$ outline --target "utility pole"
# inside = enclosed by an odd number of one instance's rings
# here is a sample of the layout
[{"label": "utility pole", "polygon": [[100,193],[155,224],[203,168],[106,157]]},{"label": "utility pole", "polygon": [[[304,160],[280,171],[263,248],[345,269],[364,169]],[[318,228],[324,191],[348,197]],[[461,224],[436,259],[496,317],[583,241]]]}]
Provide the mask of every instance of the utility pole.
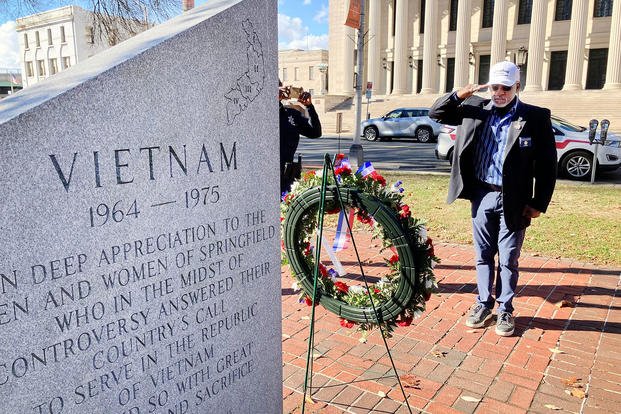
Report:
[{"label": "utility pole", "polygon": [[355,89],[356,109],[355,107],[354,133],[353,142],[349,151],[349,159],[354,161],[359,167],[364,161],[363,150],[360,138],[360,128],[362,109],[362,93],[364,50],[364,32],[365,0],[360,0],[360,24],[358,29],[357,44],[357,63]]}]

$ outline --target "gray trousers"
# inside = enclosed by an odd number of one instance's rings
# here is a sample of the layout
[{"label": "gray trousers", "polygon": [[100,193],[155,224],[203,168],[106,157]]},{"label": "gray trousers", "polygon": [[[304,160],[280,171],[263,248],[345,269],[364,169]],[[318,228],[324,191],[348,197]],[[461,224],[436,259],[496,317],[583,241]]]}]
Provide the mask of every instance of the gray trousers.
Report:
[{"label": "gray trousers", "polygon": [[[525,229],[514,231],[508,229],[504,221],[502,192],[489,190],[480,187],[472,201],[472,215],[473,239],[475,248],[478,295],[477,302],[484,305],[491,310],[494,306],[494,298],[492,294],[492,289],[495,279],[495,298],[499,305],[497,312],[513,312],[512,300],[515,294],[518,278],[518,262],[525,234]],[[495,266],[495,257],[498,253],[498,267]]]}]

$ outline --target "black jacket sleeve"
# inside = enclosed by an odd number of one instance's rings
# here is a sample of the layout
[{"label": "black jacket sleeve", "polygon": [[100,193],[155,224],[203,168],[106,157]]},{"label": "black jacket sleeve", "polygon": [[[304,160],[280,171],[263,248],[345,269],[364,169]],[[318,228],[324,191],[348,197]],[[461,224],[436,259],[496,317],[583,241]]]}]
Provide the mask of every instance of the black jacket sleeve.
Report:
[{"label": "black jacket sleeve", "polygon": [[463,109],[461,105],[463,101],[458,98],[454,92],[442,96],[436,100],[430,109],[429,113],[429,117],[441,123],[452,125],[458,125],[462,123],[464,116]]},{"label": "black jacket sleeve", "polygon": [[297,111],[296,119],[295,119],[297,127],[299,133],[309,138],[319,138],[322,134],[322,130],[320,121],[317,113],[313,105],[309,105],[307,109],[310,116],[310,125],[308,119],[303,116],[302,114]]},{"label": "black jacket sleeve", "polygon": [[547,109],[541,109],[539,113],[541,117],[538,121],[540,128],[540,136],[538,140],[537,149],[534,162],[534,175],[535,181],[533,198],[528,204],[532,207],[540,211],[545,213],[550,202],[555,187],[557,171],[557,154],[555,140],[553,130],[551,124],[550,111]]}]

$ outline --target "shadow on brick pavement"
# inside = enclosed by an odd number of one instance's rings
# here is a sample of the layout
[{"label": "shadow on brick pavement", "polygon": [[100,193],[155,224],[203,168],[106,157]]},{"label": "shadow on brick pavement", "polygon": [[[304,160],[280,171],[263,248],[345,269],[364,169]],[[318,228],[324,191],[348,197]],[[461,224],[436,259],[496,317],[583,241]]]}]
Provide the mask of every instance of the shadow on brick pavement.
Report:
[{"label": "shadow on brick pavement", "polygon": [[[603,268],[564,259],[554,259],[523,254],[520,263],[521,273],[514,305],[516,310],[516,330],[514,336],[506,338],[498,337],[492,325],[482,329],[471,329],[464,326],[465,315],[475,299],[476,283],[472,247],[453,244],[438,244],[435,251],[442,262],[434,270],[441,290],[427,304],[427,311],[409,327],[399,327],[388,341],[399,375],[411,374],[418,380],[418,387],[405,389],[412,412],[441,413],[535,412],[548,413],[554,410],[565,412],[608,413],[618,412],[621,405],[621,322],[620,270]],[[338,317],[319,306],[316,312],[313,384],[313,402],[306,405],[306,413],[408,413],[378,330],[370,334],[366,343],[360,342],[361,333],[340,326]],[[300,413],[311,308],[298,302],[298,292],[294,292],[288,266],[282,268],[283,340],[283,400],[285,413]],[[368,235],[356,236],[358,246],[370,246],[362,249],[365,265],[383,263]],[[353,257],[343,257],[350,273],[356,273]]]}]

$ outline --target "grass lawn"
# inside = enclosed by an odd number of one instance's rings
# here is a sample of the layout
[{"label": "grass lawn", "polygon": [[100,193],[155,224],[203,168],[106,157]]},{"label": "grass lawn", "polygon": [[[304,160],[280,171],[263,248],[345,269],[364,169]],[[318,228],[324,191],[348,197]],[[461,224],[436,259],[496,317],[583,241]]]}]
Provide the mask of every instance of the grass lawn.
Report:
[{"label": "grass lawn", "polygon": [[[621,268],[621,189],[608,186],[577,185],[572,183],[558,183],[547,213],[534,220],[527,231],[523,250],[532,253],[555,258],[571,258],[579,261]],[[405,199],[410,206],[413,215],[427,220],[430,237],[437,241],[471,244],[470,202],[463,200],[458,200],[450,205],[445,204],[449,177],[445,176],[383,172],[388,184],[400,180],[404,181]]]}]

